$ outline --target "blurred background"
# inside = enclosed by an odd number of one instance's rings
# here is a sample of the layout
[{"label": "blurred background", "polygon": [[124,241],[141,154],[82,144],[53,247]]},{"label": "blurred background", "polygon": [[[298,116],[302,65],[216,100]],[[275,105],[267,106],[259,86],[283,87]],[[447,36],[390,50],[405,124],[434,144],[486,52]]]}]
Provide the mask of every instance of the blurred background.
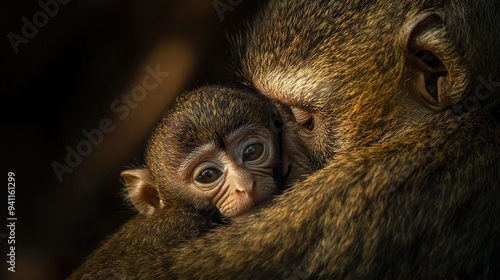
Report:
[{"label": "blurred background", "polygon": [[[124,201],[119,174],[124,169],[142,165],[146,141],[163,110],[169,107],[179,93],[206,84],[221,83],[235,79],[228,59],[229,49],[225,34],[243,28],[263,1],[193,0],[178,1],[160,0],[110,0],[100,1],[86,0],[50,0],[4,2],[0,12],[1,34],[0,53],[2,148],[1,175],[5,177],[0,206],[0,237],[1,279],[64,279],[95,249],[103,238],[115,230],[135,213]],[[16,260],[15,273],[8,272],[7,185],[8,172],[15,172]]]}]

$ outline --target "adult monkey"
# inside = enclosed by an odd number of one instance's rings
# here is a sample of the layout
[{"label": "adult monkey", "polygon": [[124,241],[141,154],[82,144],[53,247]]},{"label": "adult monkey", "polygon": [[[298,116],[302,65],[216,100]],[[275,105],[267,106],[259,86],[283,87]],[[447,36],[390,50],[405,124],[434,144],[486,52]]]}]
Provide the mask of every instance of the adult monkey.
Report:
[{"label": "adult monkey", "polygon": [[[265,95],[289,107],[304,129],[299,135],[309,138],[309,148],[320,170],[277,199],[273,208],[265,209],[246,224],[215,232],[172,253],[167,265],[177,277],[244,278],[292,276],[307,278],[436,278],[457,277],[486,278],[498,275],[500,243],[500,127],[498,110],[500,70],[500,2],[491,0],[473,1],[377,1],[273,1],[256,20],[254,26],[240,42],[242,72],[251,84]],[[478,101],[476,108],[471,108],[472,96]]]},{"label": "adult monkey", "polygon": [[159,249],[155,258],[148,261],[141,255],[143,277],[216,278],[252,279],[257,277],[336,278],[491,278],[499,275],[500,221],[497,216],[500,211],[500,125],[498,119],[500,60],[499,0],[467,1],[322,1],[297,1],[273,1],[256,20],[251,30],[239,41],[242,73],[255,88],[285,106],[282,116],[291,111],[298,124],[298,136],[306,141],[318,171],[276,199],[275,204],[252,217],[244,224],[236,224],[184,245],[174,251]]}]

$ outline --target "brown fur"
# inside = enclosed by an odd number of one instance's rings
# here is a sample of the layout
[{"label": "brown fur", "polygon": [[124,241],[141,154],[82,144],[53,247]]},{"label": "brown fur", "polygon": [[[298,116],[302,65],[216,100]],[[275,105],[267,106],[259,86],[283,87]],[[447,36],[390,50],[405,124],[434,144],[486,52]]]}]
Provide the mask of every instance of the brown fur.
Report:
[{"label": "brown fur", "polygon": [[187,240],[201,235],[215,227],[211,220],[197,211],[172,203],[165,208],[159,209],[148,215],[138,214],[130,220],[115,233],[106,238],[98,249],[89,256],[86,262],[79,267],[68,279],[88,280],[93,279],[135,279],[146,273],[152,260],[159,254],[164,254],[173,247]]}]

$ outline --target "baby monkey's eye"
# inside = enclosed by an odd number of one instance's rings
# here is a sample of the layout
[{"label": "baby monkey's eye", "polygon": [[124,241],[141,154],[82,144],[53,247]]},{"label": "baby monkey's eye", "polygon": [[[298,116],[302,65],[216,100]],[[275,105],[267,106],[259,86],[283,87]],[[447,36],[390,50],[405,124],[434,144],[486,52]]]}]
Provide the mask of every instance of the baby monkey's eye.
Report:
[{"label": "baby monkey's eye", "polygon": [[209,184],[214,182],[221,177],[222,173],[220,170],[213,168],[210,168],[203,170],[200,174],[196,179],[197,182],[204,184]]},{"label": "baby monkey's eye", "polygon": [[249,161],[253,161],[259,158],[262,154],[264,150],[264,149],[263,145],[259,144],[254,144],[247,147],[244,152],[243,159],[244,162]]}]

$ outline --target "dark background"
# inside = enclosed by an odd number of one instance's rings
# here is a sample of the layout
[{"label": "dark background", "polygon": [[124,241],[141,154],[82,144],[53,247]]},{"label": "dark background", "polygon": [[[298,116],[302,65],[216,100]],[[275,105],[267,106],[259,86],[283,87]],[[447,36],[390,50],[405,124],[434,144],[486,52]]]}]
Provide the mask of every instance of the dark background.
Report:
[{"label": "dark background", "polygon": [[[4,177],[4,195],[0,195],[0,226],[1,263],[0,279],[60,279],[66,277],[101,241],[135,213],[124,200],[119,175],[122,170],[143,164],[143,152],[148,135],[163,110],[169,106],[179,92],[206,84],[222,82],[233,79],[232,70],[227,68],[229,48],[226,41],[225,33],[242,27],[264,1],[243,1],[231,11],[226,11],[222,21],[213,4],[230,2],[226,0],[214,1],[208,0],[169,1],[151,0],[142,1],[123,0],[91,1],[72,0],[65,4],[58,4],[58,11],[24,43],[20,44],[17,55],[7,35],[11,32],[23,37],[23,16],[33,23],[33,16],[43,9],[37,1],[4,1],[0,14],[1,38],[0,42],[1,118],[2,167],[0,175]],[[122,120],[119,114],[111,110],[111,104],[123,94],[129,94],[132,88],[141,84],[147,66],[155,69],[159,63],[161,71],[171,73],[159,85]],[[103,133],[103,139],[69,172],[64,173],[60,182],[52,166],[54,160],[66,166],[67,146],[75,150],[80,142],[88,140],[82,131],[99,130],[99,123],[108,117],[116,128],[109,134]],[[16,182],[16,273],[7,272],[7,174],[14,171]],[[42,4],[57,1],[41,0]]]}]

